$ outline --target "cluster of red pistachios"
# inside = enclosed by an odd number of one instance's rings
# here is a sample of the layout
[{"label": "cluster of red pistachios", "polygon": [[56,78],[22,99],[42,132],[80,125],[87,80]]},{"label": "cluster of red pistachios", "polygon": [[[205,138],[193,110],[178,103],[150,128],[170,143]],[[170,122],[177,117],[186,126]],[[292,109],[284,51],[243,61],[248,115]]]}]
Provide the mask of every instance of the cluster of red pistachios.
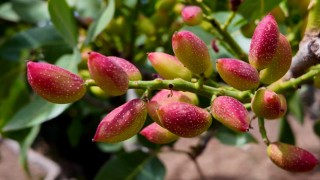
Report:
[{"label": "cluster of red pistachios", "polygon": [[[212,120],[216,120],[225,126],[237,132],[248,132],[251,118],[247,109],[241,101],[233,97],[212,93],[211,107],[206,109],[198,106],[198,96],[193,93],[175,90],[170,87],[166,88],[170,90],[163,89],[157,92],[152,98],[146,97],[131,100],[109,113],[99,124],[93,139],[97,142],[115,143],[126,140],[139,133],[151,142],[158,144],[164,144],[172,142],[181,137],[188,138],[198,136],[207,130],[212,125]],[[287,106],[285,97],[265,87],[259,88],[260,86],[270,84],[281,78],[289,69],[292,57],[290,44],[284,35],[279,32],[278,25],[272,15],[268,15],[261,20],[255,30],[252,40],[249,53],[249,63],[242,60],[230,58],[223,58],[216,60],[216,70],[229,89],[233,89],[238,92],[250,90],[255,92],[251,101],[251,109],[256,117],[268,119],[278,119],[286,113]],[[198,81],[209,79],[214,70],[207,46],[198,36],[188,31],[180,31],[173,34],[172,39],[172,45],[174,56],[163,52],[148,52],[149,61],[159,75],[160,79],[169,80],[182,79],[182,81],[192,83],[200,89],[204,85]],[[85,81],[79,76],[52,64],[32,62],[28,61],[27,66],[29,83],[35,92],[48,101],[55,103],[72,103],[83,97],[86,91]],[[138,83],[143,78],[138,69],[128,61],[119,57],[105,56],[96,52],[90,52],[88,58],[88,70],[93,81],[109,96],[119,96],[125,94],[129,88],[130,81]],[[275,142],[268,145],[268,155],[275,164],[288,171],[301,172],[311,170],[318,164],[318,160],[310,153],[297,147],[279,142]],[[182,11],[182,16],[185,23],[189,25],[198,25],[202,20],[202,10],[198,7],[185,7]],[[148,114],[153,119],[153,123],[145,127],[144,126]],[[151,90],[158,89],[150,87]]]}]

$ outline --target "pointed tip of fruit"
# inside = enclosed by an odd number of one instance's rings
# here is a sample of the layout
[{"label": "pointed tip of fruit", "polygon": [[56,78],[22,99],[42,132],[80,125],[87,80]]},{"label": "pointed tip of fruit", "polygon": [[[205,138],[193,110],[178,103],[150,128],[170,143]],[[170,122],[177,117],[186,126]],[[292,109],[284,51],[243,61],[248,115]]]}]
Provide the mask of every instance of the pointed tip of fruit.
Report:
[{"label": "pointed tip of fruit", "polygon": [[212,122],[212,118],[209,112],[196,106],[187,103],[181,102],[171,102],[173,103],[166,104],[159,107],[156,111],[158,115],[160,121],[163,126],[171,132],[179,136],[188,138],[197,136],[201,134],[209,128]]}]

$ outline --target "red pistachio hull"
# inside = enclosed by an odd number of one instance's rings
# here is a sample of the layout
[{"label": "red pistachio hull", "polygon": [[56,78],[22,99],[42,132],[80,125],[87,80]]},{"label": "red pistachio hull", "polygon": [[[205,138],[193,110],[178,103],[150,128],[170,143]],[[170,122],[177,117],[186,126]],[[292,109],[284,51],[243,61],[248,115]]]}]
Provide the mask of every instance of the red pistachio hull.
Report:
[{"label": "red pistachio hull", "polygon": [[179,136],[188,138],[197,136],[201,134],[209,128],[212,122],[211,114],[205,110],[193,105],[187,103],[181,102],[173,102],[168,104],[162,105],[157,111],[158,116],[160,121],[164,128],[168,129],[171,132]]},{"label": "red pistachio hull", "polygon": [[98,86],[103,90],[109,95],[113,96],[117,96],[125,94],[128,89],[129,79],[129,78],[126,72],[115,62],[111,59],[101,54],[95,52],[91,52],[89,55],[88,66],[91,77],[94,79]]},{"label": "red pistachio hull", "polygon": [[125,59],[113,56],[106,56],[110,59],[115,62],[127,73],[129,80],[134,81],[138,80],[142,80],[142,76],[138,68],[127,60]]},{"label": "red pistachio hull", "polygon": [[154,68],[159,74],[162,78],[167,79],[181,78],[185,80],[190,81],[192,77],[192,75],[191,71],[186,68],[176,57],[165,53],[159,52],[150,52],[152,53],[148,53],[148,58]]},{"label": "red pistachio hull", "polygon": [[220,96],[216,98],[212,101],[211,108],[211,113],[213,117],[227,127],[237,132],[247,132],[249,129],[250,118],[248,112],[244,106],[241,102],[231,97],[227,96]]},{"label": "red pistachio hull", "polygon": [[219,74],[224,81],[231,86],[237,89],[242,90],[248,90],[257,88],[259,85],[259,75],[258,71],[249,64],[240,60],[228,58],[224,58],[222,59],[218,59],[216,63],[216,67]]},{"label": "red pistachio hull", "polygon": [[194,26],[200,24],[202,21],[203,17],[203,13],[201,8],[197,6],[188,6],[184,7],[181,13],[182,18],[184,22],[185,23],[190,26]]},{"label": "red pistachio hull", "polygon": [[93,141],[97,142],[114,143],[120,142],[130,138],[139,132],[143,125],[146,119],[147,114],[146,105],[142,100],[138,99],[134,99],[122,105],[115,109],[106,116],[100,123],[96,131]]},{"label": "red pistachio hull", "polygon": [[272,59],[273,59],[276,53],[279,37],[279,31],[277,23],[274,18],[271,14],[269,14],[263,18],[258,25],[255,30],[252,39],[250,46],[249,55],[249,61],[252,66],[259,70],[265,69],[266,68],[272,63]]},{"label": "red pistachio hull", "polygon": [[256,92],[252,100],[251,104],[252,110],[256,115],[256,116],[268,119],[277,119],[281,117],[286,113],[287,107],[286,100],[283,95],[276,94],[276,93],[270,90],[263,88],[262,88],[257,91]]},{"label": "red pistachio hull", "polygon": [[207,71],[212,65],[209,53],[209,51],[205,43],[197,36],[191,32],[187,31],[181,31],[173,34],[172,41],[172,47],[176,57],[177,57],[182,64],[192,72],[195,74],[201,74]]},{"label": "red pistachio hull", "polygon": [[66,103],[71,103],[76,101],[83,97],[86,91],[85,82],[77,75],[57,66],[46,63],[40,63],[28,61],[27,66],[27,73],[28,81],[33,90],[40,96],[45,99],[53,103],[63,104]]},{"label": "red pistachio hull", "polygon": [[290,44],[284,35],[280,34],[279,39],[277,50],[277,51],[274,58],[273,59],[271,64],[267,68],[262,70],[259,72],[260,76],[260,81],[265,84],[270,84],[278,80],[286,74],[290,67],[292,59],[292,53]]},{"label": "red pistachio hull", "polygon": [[151,124],[143,129],[140,133],[142,135],[151,142],[157,144],[167,144],[172,142],[178,139],[180,137],[172,133],[166,129],[154,122],[154,123]]},{"label": "red pistachio hull", "polygon": [[267,149],[267,154],[271,161],[279,167],[285,170],[293,172],[305,172],[313,170],[318,164],[319,162],[316,157],[309,152],[301,148],[288,144],[287,144],[280,142],[274,142],[269,145]]},{"label": "red pistachio hull", "polygon": [[154,95],[148,103],[147,106],[148,113],[149,115],[154,121],[160,125],[162,125],[158,117],[156,110],[162,105],[164,105],[173,102],[185,102],[191,104],[193,103],[193,100],[191,99],[186,95],[182,92],[178,91],[162,90],[155,95]]}]

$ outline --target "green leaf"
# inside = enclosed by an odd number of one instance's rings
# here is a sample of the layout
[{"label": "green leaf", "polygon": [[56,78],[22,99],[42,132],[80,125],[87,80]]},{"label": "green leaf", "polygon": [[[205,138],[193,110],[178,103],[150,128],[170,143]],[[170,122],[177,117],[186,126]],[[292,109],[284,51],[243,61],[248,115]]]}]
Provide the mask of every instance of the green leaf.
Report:
[{"label": "green leaf", "polygon": [[298,121],[299,122],[302,124],[304,123],[304,111],[302,102],[301,98],[299,94],[299,91],[295,91],[294,93],[287,98],[288,104],[288,112],[294,116]]},{"label": "green leaf", "polygon": [[40,22],[44,23],[44,22],[49,20],[49,14],[47,8],[47,2],[40,0],[27,0],[29,1],[21,0],[16,0],[12,1],[12,6],[13,10],[17,13],[20,19],[21,20],[26,22],[35,24]]},{"label": "green leaf", "polygon": [[72,47],[76,47],[78,40],[78,31],[75,19],[71,8],[70,8],[65,0],[49,0],[49,2],[48,6],[50,15],[52,22],[58,31],[64,38]]},{"label": "green leaf", "polygon": [[79,1],[76,1],[75,7],[77,11],[82,18],[94,18],[98,17],[99,13],[101,10],[101,2],[98,0],[83,1],[77,0]]},{"label": "green leaf", "polygon": [[74,73],[77,73],[78,71],[78,65],[81,60],[81,56],[80,51],[76,48],[74,48],[73,53],[73,54],[69,55],[71,54],[64,55],[61,57],[59,59],[56,63],[57,66],[61,67],[70,71]]},{"label": "green leaf", "polygon": [[82,135],[84,130],[83,125],[80,118],[73,118],[73,119],[70,125],[67,130],[67,135],[70,143],[72,147],[76,147],[80,141]]},{"label": "green leaf", "polygon": [[265,15],[282,2],[282,0],[245,0],[239,7],[238,12],[249,21],[255,20],[260,18],[260,17]]},{"label": "green leaf", "polygon": [[313,128],[314,131],[317,136],[320,137],[320,120],[319,120],[315,122]]},{"label": "green leaf", "polygon": [[249,133],[241,133],[235,132],[223,126],[221,126],[215,134],[217,138],[221,143],[229,145],[237,146],[241,146],[245,145],[249,143],[257,143],[258,141]]},{"label": "green leaf", "polygon": [[114,0],[109,0],[108,6],[105,9],[101,15],[98,19],[98,20],[91,24],[89,28],[87,37],[86,41],[86,45],[87,44],[95,40],[95,39],[106,27],[111,21],[114,15],[115,9],[115,4]]},{"label": "green leaf", "polygon": [[112,144],[104,143],[96,143],[98,148],[103,152],[109,153],[112,152],[117,152],[122,149],[123,145],[123,143],[121,142],[119,143]]},{"label": "green leaf", "polygon": [[137,151],[130,153],[126,153],[118,155],[112,158],[108,161],[102,167],[99,171],[94,180],[103,180],[107,179],[120,180],[124,180],[135,179],[146,180],[150,179],[155,180],[160,180],[164,179],[165,173],[165,168],[161,161],[155,156],[148,154],[144,153],[141,151]]},{"label": "green leaf", "polygon": [[285,116],[281,118],[280,121],[279,135],[278,140],[285,143],[291,144],[295,144],[295,137],[290,124],[288,123],[287,116]]},{"label": "green leaf", "polygon": [[26,59],[28,55],[27,53],[24,57],[20,57],[23,55],[22,52],[24,50],[28,50],[35,49],[39,48],[43,46],[58,45],[64,45],[65,43],[61,37],[54,28],[55,27],[49,26],[44,26],[46,27],[36,28],[31,29],[21,32],[20,32],[15,35],[10,39],[3,44],[0,48],[0,58],[7,60],[15,61],[19,61],[22,58]]},{"label": "green leaf", "polygon": [[0,7],[0,18],[3,19],[8,20],[6,21],[18,22],[20,19],[18,15],[12,8],[12,3],[8,2],[3,4]]},{"label": "green leaf", "polygon": [[62,112],[70,106],[70,104],[54,104],[47,101],[38,96],[35,96],[34,100],[32,101],[16,113],[13,117],[6,125],[3,129],[4,131],[8,131],[17,130],[30,127],[37,125],[54,118],[61,114]]},{"label": "green leaf", "polygon": [[9,90],[9,94],[1,101],[0,102],[0,131],[4,126],[18,110],[28,102],[27,98],[28,94],[26,83],[22,80],[18,78],[19,79],[13,80],[12,78],[13,82],[12,85]]}]

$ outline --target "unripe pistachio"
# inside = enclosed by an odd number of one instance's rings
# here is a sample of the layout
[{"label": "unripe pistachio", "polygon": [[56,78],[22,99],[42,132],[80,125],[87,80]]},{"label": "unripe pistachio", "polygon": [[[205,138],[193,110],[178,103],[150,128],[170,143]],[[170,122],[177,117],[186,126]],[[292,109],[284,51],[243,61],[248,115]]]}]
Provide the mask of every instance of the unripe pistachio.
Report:
[{"label": "unripe pistachio", "polygon": [[210,65],[206,71],[204,73],[204,77],[206,78],[210,78],[210,77],[212,74],[214,70],[213,65],[211,62]]},{"label": "unripe pistachio", "polygon": [[313,170],[318,164],[319,162],[317,158],[309,152],[301,148],[288,144],[280,142],[275,142],[268,145],[267,152],[268,156],[273,163],[279,167],[285,170],[293,172],[305,172]]},{"label": "unripe pistachio", "polygon": [[149,36],[151,36],[155,35],[156,31],[156,28],[150,19],[151,18],[148,18],[142,15],[140,15],[139,18],[139,23],[137,24],[139,32],[140,32]]},{"label": "unripe pistachio", "polygon": [[292,53],[290,44],[284,35],[280,34],[278,44],[277,51],[273,59],[271,64],[265,69],[264,69],[259,72],[260,76],[260,81],[265,84],[270,84],[276,81],[285,75],[288,70],[289,70],[291,63],[292,57]]},{"label": "unripe pistachio", "polygon": [[162,105],[167,104],[173,102],[185,102],[191,104],[192,104],[194,100],[191,99],[186,95],[182,92],[181,91],[165,90],[165,89],[160,91],[155,95],[154,95],[148,103],[147,106],[148,113],[149,115],[154,121],[160,125],[162,125],[158,117],[156,110]]},{"label": "unripe pistachio", "polygon": [[188,25],[190,26],[194,26],[200,24],[203,18],[203,13],[201,8],[197,6],[185,6],[182,11],[181,13],[183,21]]},{"label": "unripe pistachio", "polygon": [[146,119],[147,113],[146,106],[145,102],[140,99],[134,99],[120,106],[112,111],[107,115],[103,119],[98,126],[93,141],[97,142],[114,143],[120,142],[130,138],[139,132],[143,125]]},{"label": "unripe pistachio", "polygon": [[272,62],[273,57],[276,53],[279,37],[279,31],[277,23],[274,18],[271,14],[269,14],[263,18],[256,28],[254,32],[250,46],[249,55],[249,61],[252,66],[259,70],[261,70],[268,67]]},{"label": "unripe pistachio", "polygon": [[179,91],[188,97],[191,101],[192,103],[190,104],[197,105],[199,104],[199,100],[197,95],[194,93],[193,93],[186,91]]},{"label": "unripe pistachio", "polygon": [[224,81],[231,86],[237,89],[242,90],[248,90],[257,88],[259,85],[259,75],[258,71],[249,64],[243,61],[235,59],[228,58],[224,58],[222,59],[218,59],[216,62],[216,67],[219,74]]},{"label": "unripe pistachio", "polygon": [[272,91],[265,88],[259,88],[261,89],[257,90],[253,98],[251,103],[251,107],[256,116],[261,117],[268,119],[275,119],[279,118],[283,116],[287,109],[287,107],[285,98],[281,95],[279,95]]},{"label": "unripe pistachio", "polygon": [[111,59],[99,53],[95,52],[91,52],[89,55],[88,66],[91,76],[100,88],[104,90],[108,95],[115,96],[121,95],[126,93],[127,89],[128,91],[129,78],[126,72],[115,62]]},{"label": "unripe pistachio", "polygon": [[140,133],[142,135],[151,142],[157,144],[165,144],[170,143],[178,139],[180,137],[172,133],[166,129],[154,122],[143,129]]},{"label": "unripe pistachio", "polygon": [[201,74],[203,73],[212,66],[213,66],[210,58],[209,51],[206,45],[201,39],[191,32],[187,31],[181,31],[173,34],[172,41],[172,47],[174,52],[176,56],[182,64],[192,72],[196,74]]},{"label": "unripe pistachio", "polygon": [[105,99],[109,98],[109,95],[99,87],[97,86],[90,86],[90,88],[89,88],[91,93],[95,96],[102,99]]},{"label": "unripe pistachio", "polygon": [[155,9],[158,11],[168,11],[172,10],[172,9],[175,5],[177,1],[175,0],[160,0],[162,1],[157,1],[155,5]]},{"label": "unripe pistachio", "polygon": [[212,122],[211,116],[209,112],[196,106],[187,103],[181,102],[173,102],[161,106],[157,109],[157,113],[160,121],[164,128],[168,129],[171,132],[179,136],[184,137],[193,137],[197,136],[201,134],[209,128]]},{"label": "unripe pistachio", "polygon": [[159,74],[159,75],[165,79],[168,79],[181,78],[185,80],[190,81],[192,77],[192,75],[191,71],[186,68],[176,57],[162,52],[150,52],[152,53],[148,53],[148,58],[154,68]]},{"label": "unripe pistachio", "polygon": [[130,81],[133,81],[142,80],[142,76],[138,68],[127,60],[125,59],[113,56],[108,56],[108,58],[117,63],[127,74]]},{"label": "unripe pistachio", "polygon": [[236,99],[228,96],[219,96],[214,99],[211,105],[211,112],[212,116],[224,125],[229,128],[235,131],[240,132],[247,132],[249,129],[250,118],[248,112],[242,103]]},{"label": "unripe pistachio", "polygon": [[86,92],[86,88],[85,83],[79,76],[69,71],[57,66],[51,64],[40,62],[36,62],[29,61],[27,64],[27,73],[28,81],[33,90],[40,96],[50,102],[55,103],[61,104],[70,103],[74,102],[82,98]]}]

